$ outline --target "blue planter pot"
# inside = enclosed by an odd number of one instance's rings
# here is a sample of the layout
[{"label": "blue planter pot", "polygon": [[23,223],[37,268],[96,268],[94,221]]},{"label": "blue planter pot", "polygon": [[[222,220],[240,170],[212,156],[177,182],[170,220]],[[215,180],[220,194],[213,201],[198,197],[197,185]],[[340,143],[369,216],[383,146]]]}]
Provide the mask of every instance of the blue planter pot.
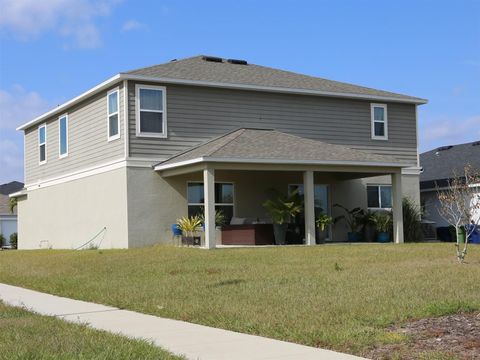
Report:
[{"label": "blue planter pot", "polygon": [[348,238],[348,242],[359,242],[361,239],[360,233],[356,232],[348,232],[347,236]]},{"label": "blue planter pot", "polygon": [[382,243],[386,243],[390,242],[390,234],[387,232],[379,232],[377,235],[377,242]]}]

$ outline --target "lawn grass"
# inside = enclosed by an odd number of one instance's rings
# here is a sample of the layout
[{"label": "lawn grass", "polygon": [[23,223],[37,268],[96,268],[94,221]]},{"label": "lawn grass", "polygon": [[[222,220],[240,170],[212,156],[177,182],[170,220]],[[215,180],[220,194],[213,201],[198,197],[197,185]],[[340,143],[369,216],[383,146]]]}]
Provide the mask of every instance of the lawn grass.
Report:
[{"label": "lawn grass", "polygon": [[37,315],[19,308],[7,306],[0,302],[0,359],[19,360],[35,359],[35,360],[58,359],[141,359],[181,360],[182,358],[174,356],[144,341],[128,339],[121,336],[91,329],[84,325],[68,323],[54,317]]},{"label": "lawn grass", "polygon": [[330,246],[222,249],[211,251],[197,249],[160,246],[133,250],[37,251],[6,251],[0,254],[0,282],[27,287],[54,294],[121,307],[141,312],[290,341],[360,354],[376,344],[408,341],[404,337],[390,334],[383,329],[388,325],[406,320],[480,309],[480,246],[471,246],[467,259],[468,264],[461,265],[456,262],[453,244],[416,244],[388,245],[334,245]]}]

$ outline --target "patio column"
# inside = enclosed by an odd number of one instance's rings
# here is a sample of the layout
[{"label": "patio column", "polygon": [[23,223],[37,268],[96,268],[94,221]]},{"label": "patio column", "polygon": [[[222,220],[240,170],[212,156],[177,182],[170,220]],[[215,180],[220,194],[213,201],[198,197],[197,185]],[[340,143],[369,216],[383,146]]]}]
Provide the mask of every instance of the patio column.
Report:
[{"label": "patio column", "polygon": [[402,178],[401,171],[391,174],[392,184],[392,196],[393,200],[392,204],[393,220],[393,232],[394,242],[398,244],[404,242],[403,220],[402,197],[402,183],[401,185]]},{"label": "patio column", "polygon": [[309,170],[303,173],[304,187],[304,207],[305,219],[305,237],[307,245],[316,245],[315,232],[315,224],[314,201],[314,176],[313,171]]},{"label": "patio column", "polygon": [[205,247],[208,249],[212,249],[216,247],[215,230],[215,170],[208,167],[203,170],[204,184],[204,202],[205,234]]}]

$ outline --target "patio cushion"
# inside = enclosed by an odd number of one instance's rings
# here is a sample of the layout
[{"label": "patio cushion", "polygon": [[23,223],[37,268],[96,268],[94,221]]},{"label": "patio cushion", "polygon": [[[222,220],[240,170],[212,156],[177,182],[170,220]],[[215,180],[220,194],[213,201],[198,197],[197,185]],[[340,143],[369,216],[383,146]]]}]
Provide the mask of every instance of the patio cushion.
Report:
[{"label": "patio cushion", "polygon": [[240,225],[245,224],[245,222],[246,218],[232,217],[231,222],[230,220],[230,225]]}]

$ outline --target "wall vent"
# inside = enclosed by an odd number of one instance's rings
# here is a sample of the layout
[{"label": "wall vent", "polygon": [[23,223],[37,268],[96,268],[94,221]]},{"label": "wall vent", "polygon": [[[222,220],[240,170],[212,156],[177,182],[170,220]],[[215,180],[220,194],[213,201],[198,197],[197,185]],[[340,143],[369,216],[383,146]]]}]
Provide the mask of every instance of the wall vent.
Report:
[{"label": "wall vent", "polygon": [[201,58],[205,61],[211,62],[222,63],[223,61],[223,59],[219,57],[208,56],[204,56]]},{"label": "wall vent", "polygon": [[228,59],[227,62],[232,64],[241,65],[246,65],[248,64],[246,60],[234,59]]}]

